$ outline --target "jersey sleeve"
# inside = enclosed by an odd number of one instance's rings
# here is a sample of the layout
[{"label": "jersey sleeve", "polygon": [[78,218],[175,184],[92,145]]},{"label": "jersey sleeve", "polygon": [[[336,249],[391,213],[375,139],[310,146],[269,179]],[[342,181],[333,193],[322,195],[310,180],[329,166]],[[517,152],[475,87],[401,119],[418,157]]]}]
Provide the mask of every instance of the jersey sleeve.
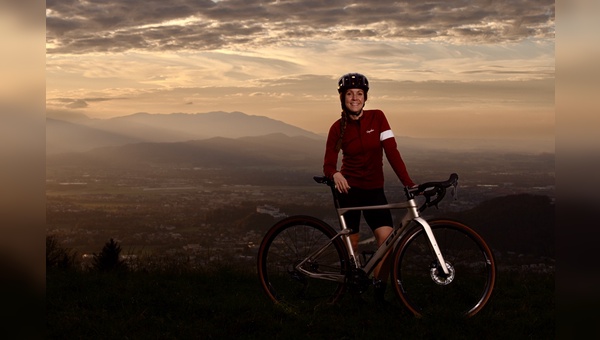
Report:
[{"label": "jersey sleeve", "polygon": [[396,139],[383,112],[381,112],[380,131],[380,141],[384,150],[387,159],[395,173],[404,186],[410,187],[415,185],[414,181],[410,178],[405,164],[398,150]]}]

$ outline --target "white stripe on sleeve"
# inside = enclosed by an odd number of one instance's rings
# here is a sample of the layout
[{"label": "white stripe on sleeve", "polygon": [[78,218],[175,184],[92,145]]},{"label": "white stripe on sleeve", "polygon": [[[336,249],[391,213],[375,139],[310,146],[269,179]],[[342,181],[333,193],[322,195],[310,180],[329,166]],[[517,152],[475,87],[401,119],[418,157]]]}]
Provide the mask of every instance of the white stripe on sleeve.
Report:
[{"label": "white stripe on sleeve", "polygon": [[389,138],[394,138],[394,134],[393,134],[392,130],[388,130],[381,132],[380,137],[380,141],[383,141]]}]

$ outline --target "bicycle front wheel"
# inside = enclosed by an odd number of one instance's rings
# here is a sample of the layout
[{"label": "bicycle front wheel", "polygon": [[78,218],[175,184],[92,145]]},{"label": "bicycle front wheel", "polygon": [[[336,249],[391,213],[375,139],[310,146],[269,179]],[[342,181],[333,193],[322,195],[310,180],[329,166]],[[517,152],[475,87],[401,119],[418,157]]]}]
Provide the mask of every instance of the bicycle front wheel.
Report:
[{"label": "bicycle front wheel", "polygon": [[435,255],[432,251],[430,242],[423,228],[416,228],[411,231],[403,238],[394,255],[393,269],[391,273],[394,290],[411,312],[418,317],[425,315],[459,315],[470,317],[479,312],[490,298],[495,282],[496,269],[492,252],[483,239],[473,230],[461,223],[449,220],[434,220],[429,222],[436,240],[450,273],[445,275]]},{"label": "bicycle front wheel", "polygon": [[[344,292],[345,287],[343,278],[348,268],[348,257],[347,252],[340,238],[332,239],[336,234],[332,227],[320,220],[309,216],[293,216],[283,220],[276,224],[268,231],[260,245],[258,253],[258,273],[261,285],[270,299],[284,307],[293,309],[298,311],[316,309],[320,306],[336,302]],[[310,256],[309,260],[298,268],[299,264]],[[308,275],[298,269],[308,271]],[[322,252],[316,253],[320,248]],[[312,278],[310,274],[316,274]]]}]

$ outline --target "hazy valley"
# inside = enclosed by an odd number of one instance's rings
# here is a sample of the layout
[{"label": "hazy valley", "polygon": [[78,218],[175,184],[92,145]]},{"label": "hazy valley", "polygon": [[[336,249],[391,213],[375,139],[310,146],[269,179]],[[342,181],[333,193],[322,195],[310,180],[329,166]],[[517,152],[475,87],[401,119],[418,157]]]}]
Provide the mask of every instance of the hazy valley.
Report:
[{"label": "hazy valley", "polygon": [[[257,244],[268,227],[284,215],[311,214],[336,226],[329,189],[314,182],[312,176],[321,174],[324,137],[272,120],[241,114],[214,113],[221,120],[213,124],[206,120],[193,125],[189,119],[207,117],[184,117],[187,134],[165,122],[166,117],[141,114],[121,119],[137,122],[119,131],[106,127],[108,122],[91,122],[82,116],[74,120],[49,120],[47,136],[49,143],[47,162],[47,232],[58,236],[65,246],[75,249],[80,255],[98,252],[108,239],[113,238],[122,244],[125,255],[161,254],[167,256],[184,256],[200,263],[228,260],[253,262]],[[451,151],[446,143],[398,137],[399,148],[414,179],[419,182],[446,179],[452,171],[461,176],[457,201],[450,197],[427,213],[451,215],[473,223],[499,253],[530,253],[537,256],[553,256],[554,154],[517,152],[482,147],[462,148]],[[386,164],[387,189],[389,200],[401,200],[401,188]],[[209,131],[230,131],[229,136],[211,136]],[[163,119],[161,123],[149,123],[147,117]]]}]

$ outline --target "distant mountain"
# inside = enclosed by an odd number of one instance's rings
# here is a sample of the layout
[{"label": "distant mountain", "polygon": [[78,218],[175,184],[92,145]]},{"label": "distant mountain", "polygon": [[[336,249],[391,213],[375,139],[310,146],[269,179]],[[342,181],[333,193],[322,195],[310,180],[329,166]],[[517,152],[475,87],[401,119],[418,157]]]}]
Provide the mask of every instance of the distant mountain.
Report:
[{"label": "distant mountain", "polygon": [[86,125],[57,119],[46,118],[46,148],[47,154],[54,154],[66,152],[70,152],[87,151],[102,146],[111,146],[122,145],[144,141],[127,134],[123,134],[115,131],[107,131],[90,125]]},{"label": "distant mountain", "polygon": [[282,133],[276,133],[263,136],[234,138],[217,137],[201,140],[166,143],[142,142],[116,146],[98,148],[84,152],[56,154],[47,156],[47,166],[107,167],[114,168],[138,168],[142,167],[167,166],[214,168],[232,168],[255,167],[267,168],[272,167],[302,168],[321,169],[324,147],[324,141],[302,136],[290,137]]},{"label": "distant mountain", "polygon": [[302,136],[319,140],[323,140],[322,136],[276,120],[261,116],[248,115],[240,112],[207,112],[209,113],[186,114],[182,113],[162,114],[137,113],[132,115],[107,119],[91,119],[81,115],[49,115],[46,126],[47,154],[88,151],[94,148],[109,146],[122,145],[135,142],[177,142],[206,139],[217,137],[230,138],[235,138],[266,135],[276,133],[280,133],[290,136]]}]

